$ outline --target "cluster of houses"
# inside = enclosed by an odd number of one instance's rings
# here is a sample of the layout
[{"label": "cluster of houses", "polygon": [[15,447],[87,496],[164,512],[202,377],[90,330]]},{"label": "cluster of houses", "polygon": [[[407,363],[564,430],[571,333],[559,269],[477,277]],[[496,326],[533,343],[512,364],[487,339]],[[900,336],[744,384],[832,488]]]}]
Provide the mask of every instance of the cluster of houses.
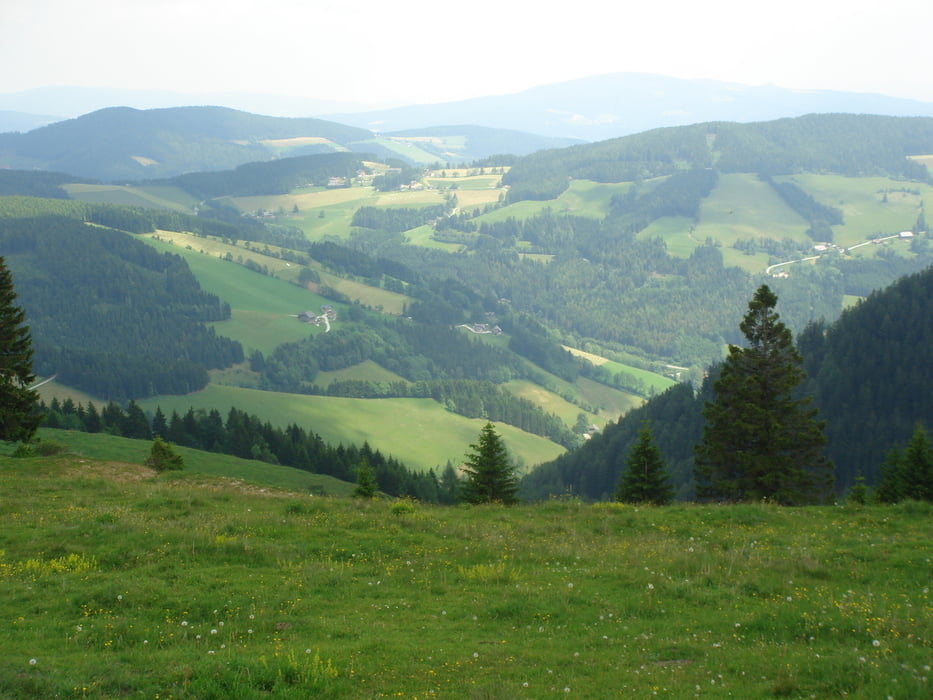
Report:
[{"label": "cluster of houses", "polygon": [[298,314],[298,319],[303,322],[317,325],[326,324],[329,328],[329,323],[337,318],[336,310],[331,305],[323,305],[321,308],[321,314],[317,314],[312,311],[303,311]]}]

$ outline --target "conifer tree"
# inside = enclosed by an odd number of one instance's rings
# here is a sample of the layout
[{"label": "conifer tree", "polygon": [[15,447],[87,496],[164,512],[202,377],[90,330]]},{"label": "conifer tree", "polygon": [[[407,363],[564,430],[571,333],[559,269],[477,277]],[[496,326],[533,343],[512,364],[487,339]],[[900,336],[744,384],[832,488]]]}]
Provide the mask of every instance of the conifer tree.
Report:
[{"label": "conifer tree", "polygon": [[822,454],[825,439],[823,422],[818,420],[816,409],[810,407],[810,397],[797,397],[797,391],[805,377],[801,357],[794,346],[792,336],[775,311],[777,296],[763,284],[755,293],[740,327],[748,342],[748,348],[732,346],[714,385],[714,401],[706,404],[704,411],[706,422],[702,439],[695,449],[695,473],[698,497],[742,501],[766,499],[783,504],[803,504],[825,501],[831,494],[833,464]]},{"label": "conifer tree", "polygon": [[363,457],[357,469],[357,481],[352,495],[358,498],[373,499],[376,495],[378,490],[378,486],[374,470],[365,457]]},{"label": "conifer tree", "polygon": [[927,433],[922,425],[918,424],[904,451],[903,460],[903,476],[906,489],[906,496],[911,499],[933,501],[933,450]]},{"label": "conifer tree", "polygon": [[903,451],[900,445],[895,444],[890,447],[879,469],[880,478],[877,485],[876,494],[879,501],[883,503],[897,503],[905,497],[906,487],[903,477]]},{"label": "conifer tree", "polygon": [[38,393],[29,387],[35,380],[32,370],[32,345],[29,327],[25,325],[25,313],[16,303],[16,295],[11,274],[6,266],[4,257],[0,256],[0,442],[30,442],[41,420],[41,415],[35,411],[38,400]]},{"label": "conifer tree", "polygon": [[658,447],[654,442],[652,431],[646,424],[640,431],[638,441],[625,459],[625,470],[620,479],[616,494],[616,501],[628,503],[649,503],[657,505],[668,505],[673,499],[674,493],[667,469]]},{"label": "conifer tree", "polygon": [[895,503],[907,499],[933,501],[933,450],[927,432],[919,423],[905,449],[896,444],[890,449],[880,470],[881,476],[877,491],[879,500],[886,503]]},{"label": "conifer tree", "polygon": [[467,455],[467,461],[464,468],[467,478],[462,489],[463,499],[469,503],[481,503],[498,502],[508,505],[517,503],[518,480],[510,463],[504,443],[491,423],[487,423],[480,432],[478,442],[470,445],[472,452]]},{"label": "conifer tree", "polygon": [[183,458],[175,452],[171,444],[166,442],[160,437],[156,437],[153,441],[149,457],[145,460],[144,464],[160,472],[172,470],[182,470],[184,466]]}]

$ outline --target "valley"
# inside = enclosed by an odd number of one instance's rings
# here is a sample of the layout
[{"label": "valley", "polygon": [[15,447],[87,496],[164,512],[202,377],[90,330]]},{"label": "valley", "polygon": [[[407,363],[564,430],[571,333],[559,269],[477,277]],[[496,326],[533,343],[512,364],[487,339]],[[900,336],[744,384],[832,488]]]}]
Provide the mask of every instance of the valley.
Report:
[{"label": "valley", "polygon": [[[696,387],[735,337],[741,300],[764,279],[777,290],[781,315],[798,334],[814,320],[832,321],[853,301],[933,259],[923,208],[933,191],[921,159],[899,161],[855,150],[847,162],[825,144],[822,165],[785,167],[782,161],[814,158],[805,148],[774,156],[773,175],[750,168],[756,161],[740,140],[769,139],[774,128],[716,124],[635,135],[624,139],[464,163],[359,156],[345,147],[332,154],[292,155],[304,148],[340,144],[340,139],[282,133],[262,141],[278,158],[219,170],[121,184],[55,180],[71,201],[35,200],[35,211],[90,220],[182,261],[204,293],[218,300],[222,314],[206,322],[209,332],[242,348],[242,360],[209,368],[195,392],[98,393],[60,378],[39,387],[45,402],[77,396],[82,402],[136,399],[148,414],[245,408],[282,429],[297,420],[332,444],[370,444],[421,473],[457,463],[484,420],[496,421],[522,474],[577,447],[654,397],[683,381]],[[401,149],[466,143],[410,135],[394,139]],[[0,198],[7,216],[21,216],[32,206],[23,198]],[[864,121],[894,142],[904,121]],[[335,310],[325,325],[300,323],[299,313],[320,314],[326,306]],[[249,129],[253,116],[222,114],[228,125]],[[10,259],[22,271],[41,263],[27,252]],[[780,126],[805,130],[793,138],[806,142],[811,117]],[[470,332],[475,324],[500,329],[497,335]],[[46,379],[59,368],[45,360]],[[858,128],[841,116],[844,129]]]}]

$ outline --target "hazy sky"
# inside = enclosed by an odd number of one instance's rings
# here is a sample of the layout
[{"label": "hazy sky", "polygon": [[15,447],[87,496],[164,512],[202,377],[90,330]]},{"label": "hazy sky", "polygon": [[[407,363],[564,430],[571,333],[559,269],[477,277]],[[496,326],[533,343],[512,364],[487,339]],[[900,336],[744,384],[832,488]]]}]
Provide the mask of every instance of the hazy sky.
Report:
[{"label": "hazy sky", "polygon": [[578,0],[556,3],[521,0],[183,0],[0,0],[0,94],[47,86],[132,87],[194,92],[245,91],[368,103],[425,103],[512,92],[563,80],[615,72],[648,72],[687,78],[708,78],[748,84],[877,92],[933,102],[933,3],[922,0],[790,0],[769,4],[737,0],[681,0],[629,2]]}]

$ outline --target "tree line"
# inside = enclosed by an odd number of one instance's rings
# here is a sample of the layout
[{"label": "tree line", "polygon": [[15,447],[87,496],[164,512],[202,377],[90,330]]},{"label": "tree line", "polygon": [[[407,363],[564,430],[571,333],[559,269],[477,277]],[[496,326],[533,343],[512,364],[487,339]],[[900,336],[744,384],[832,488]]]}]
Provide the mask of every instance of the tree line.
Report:
[{"label": "tree line", "polygon": [[133,399],[124,406],[111,402],[99,409],[92,401],[84,405],[69,399],[62,401],[54,398],[48,405],[40,401],[37,406],[38,414],[43,416],[46,427],[97,433],[107,433],[129,438],[147,440],[159,437],[172,444],[302,469],[309,472],[329,475],[345,481],[355,481],[360,464],[366,462],[374,472],[380,490],[392,496],[408,496],[431,502],[439,501],[439,483],[433,471],[420,472],[412,471],[395,458],[383,454],[365,443],[361,446],[328,445],[319,435],[294,423],[282,428],[273,426],[259,417],[232,407],[224,418],[217,409],[206,410],[190,408],[182,414],[174,410],[167,417],[159,407],[149,417]]}]

